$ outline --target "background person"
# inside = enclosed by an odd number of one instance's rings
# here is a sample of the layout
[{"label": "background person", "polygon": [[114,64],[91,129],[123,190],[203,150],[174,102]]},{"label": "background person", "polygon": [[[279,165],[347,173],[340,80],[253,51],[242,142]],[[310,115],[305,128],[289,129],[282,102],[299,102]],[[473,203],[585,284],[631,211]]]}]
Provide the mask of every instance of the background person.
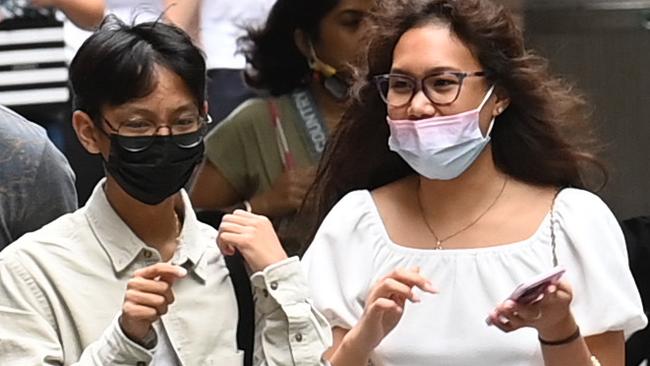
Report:
[{"label": "background person", "polygon": [[[249,85],[269,92],[273,97],[252,99],[244,103],[206,137],[206,159],[200,166],[191,189],[191,196],[196,208],[226,210],[235,205],[244,206],[243,202],[252,207],[252,211],[273,218],[278,228],[289,224],[292,216],[300,206],[307,190],[314,177],[314,167],[319,159],[329,132],[335,128],[345,107],[350,70],[348,65],[355,59],[363,30],[364,19],[373,2],[369,0],[322,0],[305,2],[301,0],[280,0],[275,3],[264,28],[251,30],[242,47],[250,67],[246,77]],[[294,238],[282,236],[282,242],[290,253],[295,253],[299,245]]]},{"label": "background person", "polygon": [[254,92],[244,82],[243,74],[246,63],[245,57],[238,52],[237,40],[245,35],[245,27],[259,27],[266,19],[274,0],[242,0],[238,1],[222,0],[212,0],[208,1],[198,0],[165,0],[168,7],[166,15],[169,19],[182,28],[201,44],[207,59],[209,112],[213,120],[217,122],[222,120],[239,105],[246,100],[255,96]]},{"label": "background person", "polygon": [[66,159],[48,138],[44,129],[4,107],[0,106],[0,250],[24,234],[35,230],[66,213],[74,211],[77,207],[77,199],[74,184],[75,176]]},{"label": "background person", "polygon": [[[335,343],[328,356],[334,366],[366,364],[369,359],[376,365],[540,365],[551,366],[624,365],[624,339],[648,324],[629,268],[624,239],[619,225],[607,206],[586,188],[594,186],[588,169],[601,170],[590,144],[575,139],[592,136],[582,100],[569,85],[549,75],[544,60],[525,49],[522,34],[508,13],[488,0],[414,0],[386,2],[371,19],[368,58],[356,87],[357,95],[338,128],[319,171],[314,191],[320,227],[303,260],[312,287],[318,289],[314,301],[333,326]],[[516,285],[558,264],[567,269],[562,281],[547,288],[542,300],[529,304],[505,301]],[[484,323],[488,313],[493,326]]]},{"label": "background person", "polygon": [[57,9],[63,12],[67,18],[71,20],[79,28],[91,30],[96,28],[102,21],[106,4],[106,0],[30,0],[30,6],[46,8],[48,7]]},{"label": "background person", "polygon": [[69,92],[67,85],[68,77],[66,40],[63,19],[70,19],[81,27],[90,29],[98,25],[103,16],[103,0],[48,0],[22,1],[12,0],[0,2],[0,65],[4,73],[0,83],[0,104],[12,109],[29,120],[35,121],[45,127],[50,138],[60,150],[66,153],[65,133],[70,119]]}]

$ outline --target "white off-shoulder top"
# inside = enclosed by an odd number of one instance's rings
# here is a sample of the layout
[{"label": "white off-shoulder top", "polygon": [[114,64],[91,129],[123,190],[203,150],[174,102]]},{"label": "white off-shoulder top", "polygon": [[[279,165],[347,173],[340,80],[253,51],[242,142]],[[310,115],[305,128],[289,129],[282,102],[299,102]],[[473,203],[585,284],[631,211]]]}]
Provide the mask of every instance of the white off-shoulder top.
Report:
[{"label": "white off-shoulder top", "polygon": [[439,290],[438,294],[418,293],[423,300],[419,303],[408,303],[401,321],[376,349],[371,358],[374,366],[464,366],[469,365],[524,366],[543,366],[541,350],[535,329],[525,328],[507,334],[485,323],[488,313],[508,296],[517,284],[553,267],[553,252],[551,246],[551,221],[554,227],[557,259],[566,270],[564,277],[573,287],[574,297],[571,308],[584,336],[622,330],[627,337],[647,324],[639,294],[630,271],[623,234],[613,214],[597,196],[584,190],[568,188],[561,191],[556,198],[552,214],[548,214],[534,234],[526,240],[487,248],[438,250],[408,248],[391,241],[370,193],[365,190],[351,192],[341,199],[326,217],[302,262],[308,276],[316,307],[323,312],[333,326],[349,329],[361,318],[368,293],[375,282],[396,268],[420,267],[420,273],[431,281]]}]

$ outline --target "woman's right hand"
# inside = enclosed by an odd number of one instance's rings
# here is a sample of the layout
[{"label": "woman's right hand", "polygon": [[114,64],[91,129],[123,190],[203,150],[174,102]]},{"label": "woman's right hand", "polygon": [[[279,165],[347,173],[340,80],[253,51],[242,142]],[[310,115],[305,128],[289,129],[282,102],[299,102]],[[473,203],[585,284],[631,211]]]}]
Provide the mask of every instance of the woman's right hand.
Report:
[{"label": "woman's right hand", "polygon": [[315,167],[300,169],[293,169],[285,170],[273,183],[269,190],[261,194],[250,199],[253,212],[272,217],[284,216],[295,212],[300,208],[309,188],[315,179]]},{"label": "woman's right hand", "polygon": [[416,303],[420,301],[419,297],[413,292],[413,288],[417,287],[426,292],[433,294],[437,291],[428,280],[419,274],[419,267],[411,269],[399,269],[395,270],[377,282],[371,290],[367,299],[363,315],[359,322],[346,334],[347,341],[357,350],[368,354],[378,346],[385,336],[389,334],[400,321],[407,300]]},{"label": "woman's right hand", "polygon": [[261,271],[271,265],[286,259],[287,255],[282,246],[276,234],[272,224],[267,217],[242,210],[235,210],[232,214],[228,214],[224,216],[221,222],[218,233],[217,242],[221,251],[225,255],[231,255],[235,254],[235,250],[239,250],[247,263],[254,272]]}]

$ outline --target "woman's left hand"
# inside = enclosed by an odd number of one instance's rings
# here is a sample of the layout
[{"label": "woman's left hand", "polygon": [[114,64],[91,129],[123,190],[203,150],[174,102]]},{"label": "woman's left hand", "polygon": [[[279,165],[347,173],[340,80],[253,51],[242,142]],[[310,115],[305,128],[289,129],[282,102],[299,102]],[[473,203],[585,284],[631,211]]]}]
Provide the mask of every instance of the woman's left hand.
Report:
[{"label": "woman's left hand", "polygon": [[224,216],[220,225],[217,240],[220,249],[224,255],[233,255],[237,249],[254,272],[262,270],[270,265],[286,259],[287,255],[280,243],[271,222],[267,217],[255,214],[242,210],[235,210],[232,214],[228,214]]},{"label": "woman's left hand", "polygon": [[570,304],[572,300],[572,290],[569,284],[563,281],[561,281],[548,287],[540,300],[529,304],[521,304],[511,300],[507,300],[497,306],[495,310],[489,315],[493,325],[506,332],[510,332],[523,327],[531,327],[537,329],[541,338],[548,340],[561,339],[575,330],[575,323],[570,310]]}]

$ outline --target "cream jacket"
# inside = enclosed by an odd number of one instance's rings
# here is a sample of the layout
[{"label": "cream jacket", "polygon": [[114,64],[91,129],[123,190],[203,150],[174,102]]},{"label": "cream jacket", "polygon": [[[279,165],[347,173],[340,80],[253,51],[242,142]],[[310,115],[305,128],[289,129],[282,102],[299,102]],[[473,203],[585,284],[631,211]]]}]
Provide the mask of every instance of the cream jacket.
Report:
[{"label": "cream jacket", "polygon": [[[161,343],[172,347],[164,350],[177,357],[169,363],[191,366],[201,365],[242,366],[244,354],[236,348],[237,304],[231,280],[223,258],[215,243],[216,230],[197,221],[185,192],[181,192],[185,207],[185,216],[178,249],[172,262],[187,268],[188,275],[173,285],[175,301],[161,320],[165,332],[157,336],[166,338],[152,349],[146,349],[133,342],[123,334],[117,321],[121,309],[127,282],[134,271],[160,261],[159,253],[142,242],[119,217],[106,199],[101,181],[86,205],[73,213],[63,216],[35,232],[27,234],[0,252],[0,364],[4,366],[55,365],[150,365]],[[301,366],[326,364],[320,357],[331,343],[330,326],[312,306],[308,289],[297,258],[290,258],[253,275],[251,279],[256,309],[255,365]]]}]

